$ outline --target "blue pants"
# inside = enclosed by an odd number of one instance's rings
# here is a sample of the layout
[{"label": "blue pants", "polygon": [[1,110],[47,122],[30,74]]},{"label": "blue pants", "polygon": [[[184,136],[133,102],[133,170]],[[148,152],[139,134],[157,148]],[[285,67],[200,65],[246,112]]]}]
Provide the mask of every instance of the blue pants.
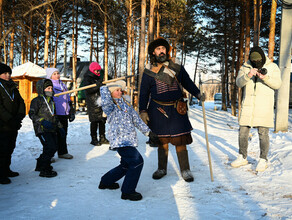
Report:
[{"label": "blue pants", "polygon": [[37,166],[41,166],[40,167],[41,170],[49,168],[51,163],[51,159],[57,151],[58,145],[57,133],[51,132],[46,132],[39,135],[38,136],[43,146],[43,151],[42,153],[37,160]]},{"label": "blue pants", "polygon": [[135,147],[122,147],[117,149],[118,154],[122,157],[121,158],[120,165],[107,172],[101,179],[101,182],[106,185],[110,185],[114,183],[120,179],[125,176],[121,189],[122,193],[126,193],[129,194],[134,193],[138,182],[140,177],[144,162],[142,157],[141,155]]}]

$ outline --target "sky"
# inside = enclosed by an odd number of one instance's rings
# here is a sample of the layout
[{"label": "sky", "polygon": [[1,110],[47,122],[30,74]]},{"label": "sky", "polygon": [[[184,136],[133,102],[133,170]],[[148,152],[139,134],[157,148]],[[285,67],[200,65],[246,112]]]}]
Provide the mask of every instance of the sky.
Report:
[{"label": "sky", "polygon": [[[39,140],[34,134],[31,120],[26,115],[18,136],[17,145],[12,157],[11,169],[20,173],[18,177],[11,178],[12,183],[7,185],[0,185],[0,213],[1,219],[9,220],[28,219],[86,219],[160,219],[165,220],[188,219],[220,219],[254,220],[258,219],[269,220],[292,220],[292,159],[292,118],[290,109],[288,133],[274,133],[270,129],[270,150],[268,155],[269,165],[266,171],[257,173],[255,169],[259,156],[259,142],[256,128],[251,130],[251,137],[249,141],[248,158],[248,165],[238,168],[231,168],[230,163],[238,156],[238,126],[237,117],[232,116],[230,112],[220,111],[220,106],[215,109],[213,102],[205,102],[206,110],[207,129],[214,182],[211,181],[210,170],[207,153],[205,133],[201,106],[195,105],[190,107],[188,114],[193,128],[192,133],[193,143],[188,146],[190,167],[194,177],[194,182],[188,183],[183,180],[180,173],[174,146],[170,145],[168,161],[168,174],[160,180],[152,180],[152,174],[157,168],[157,148],[150,147],[145,143],[149,138],[138,132],[139,145],[138,149],[144,159],[144,165],[136,191],[141,193],[144,198],[140,201],[121,200],[121,190],[99,190],[98,185],[102,175],[119,164],[119,157],[117,152],[109,150],[109,145],[95,146],[90,145],[90,133],[88,117],[85,112],[78,112],[75,121],[69,124],[68,145],[69,152],[75,157],[71,160],[61,159],[55,156],[56,162],[52,164],[59,175],[53,178],[43,178],[38,176],[39,172],[34,171],[36,159],[43,150]],[[123,179],[118,181],[121,187]]]}]

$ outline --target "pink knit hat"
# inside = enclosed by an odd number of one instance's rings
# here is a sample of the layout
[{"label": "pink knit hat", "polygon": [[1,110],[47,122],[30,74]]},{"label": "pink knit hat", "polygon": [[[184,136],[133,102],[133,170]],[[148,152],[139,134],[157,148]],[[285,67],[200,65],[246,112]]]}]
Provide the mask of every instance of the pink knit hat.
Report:
[{"label": "pink knit hat", "polygon": [[101,66],[96,62],[92,62],[89,67],[89,70],[93,73],[98,76],[100,76],[99,72],[97,75],[94,71],[97,70],[101,70]]}]

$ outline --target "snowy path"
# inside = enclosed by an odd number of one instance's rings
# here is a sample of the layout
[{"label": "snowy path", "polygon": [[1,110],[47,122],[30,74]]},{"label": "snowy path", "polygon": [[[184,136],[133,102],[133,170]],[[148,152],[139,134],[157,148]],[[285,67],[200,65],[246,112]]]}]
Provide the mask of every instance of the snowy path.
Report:
[{"label": "snowy path", "polygon": [[238,144],[237,140],[238,130],[237,118],[231,116],[228,112],[214,111],[212,107],[207,109],[208,134],[213,168],[214,182],[211,182],[210,176],[201,107],[190,108],[189,114],[193,129],[193,143],[188,147],[191,169],[196,180],[191,183],[187,183],[180,177],[177,159],[174,147],[170,147],[168,170],[167,176],[156,181],[151,178],[153,172],[157,167],[157,155],[156,148],[152,148],[145,144],[148,138],[139,133],[139,150],[144,159],[144,166],[137,189],[143,196],[143,200],[136,202],[120,200],[120,190],[101,190],[97,188],[101,176],[110,169],[117,165],[119,161],[117,153],[108,150],[108,146],[94,147],[90,146],[89,125],[86,115],[79,114],[74,122],[70,124],[68,140],[69,150],[74,156],[73,160],[58,159],[53,165],[58,174],[55,178],[40,178],[35,170],[35,159],[41,151],[39,140],[34,136],[30,119],[26,117],[18,137],[17,146],[13,155],[12,169],[21,173],[19,177],[11,178],[13,184],[5,185],[0,185],[0,219],[118,219],[245,219],[292,219],[292,141],[291,124],[288,133],[275,134],[270,130],[270,151],[269,155],[270,165],[266,171],[258,174],[254,172],[259,153],[257,130],[251,129],[253,136],[249,144],[249,164],[243,167],[235,169],[230,167],[230,162],[236,158],[238,149]]}]

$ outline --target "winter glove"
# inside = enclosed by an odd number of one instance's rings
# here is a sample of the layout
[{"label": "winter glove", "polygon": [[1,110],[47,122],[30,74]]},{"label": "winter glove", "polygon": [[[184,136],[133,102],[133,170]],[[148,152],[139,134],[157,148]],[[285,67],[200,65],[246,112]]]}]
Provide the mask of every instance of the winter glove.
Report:
[{"label": "winter glove", "polygon": [[96,84],[97,87],[101,87],[103,85],[101,81],[97,81]]},{"label": "winter glove", "polygon": [[75,120],[75,110],[72,102],[70,100],[69,104],[70,108],[69,112],[69,116],[68,119],[69,117],[69,122],[71,122]]},{"label": "winter glove", "polygon": [[46,120],[43,120],[41,123],[42,126],[46,129],[50,130],[54,128],[52,123]]},{"label": "winter glove", "polygon": [[140,113],[140,117],[146,125],[147,124],[148,124],[149,119],[150,120],[147,112],[145,111],[144,111]]},{"label": "winter glove", "polygon": [[9,119],[8,125],[14,130],[19,130],[20,129],[22,125],[21,126],[21,121],[15,117],[13,118],[10,120]]},{"label": "winter glove", "polygon": [[66,137],[66,133],[64,129],[65,128],[59,128],[59,133],[62,138],[65,138]]},{"label": "winter glove", "polygon": [[198,99],[203,102],[206,100],[205,93],[200,94],[198,95]]},{"label": "winter glove", "polygon": [[23,119],[25,116],[24,114],[18,113],[15,117],[15,119],[19,121],[21,123]]},{"label": "winter glove", "polygon": [[75,114],[69,114],[69,122],[73,122],[75,119]]},{"label": "winter glove", "polygon": [[151,131],[149,133],[149,138],[150,138],[149,142],[152,144],[156,145],[161,144],[161,143],[157,135],[158,134],[156,134]]}]

